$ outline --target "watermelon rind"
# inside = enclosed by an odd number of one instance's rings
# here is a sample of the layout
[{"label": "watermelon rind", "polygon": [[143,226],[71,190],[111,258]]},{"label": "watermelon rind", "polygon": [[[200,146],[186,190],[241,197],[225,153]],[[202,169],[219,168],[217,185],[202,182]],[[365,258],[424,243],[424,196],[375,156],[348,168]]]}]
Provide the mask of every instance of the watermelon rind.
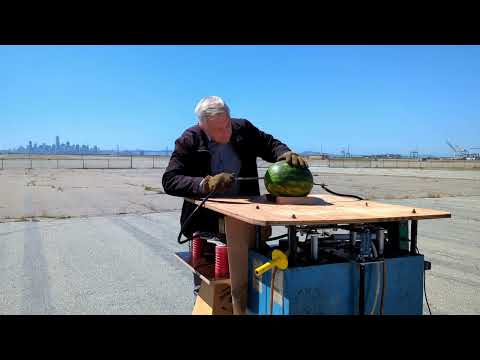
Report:
[{"label": "watermelon rind", "polygon": [[296,197],[303,197],[308,195],[311,191],[313,187],[313,176],[308,168],[294,167],[283,160],[273,164],[268,168],[264,178],[264,183],[266,188],[269,193],[275,196]]}]

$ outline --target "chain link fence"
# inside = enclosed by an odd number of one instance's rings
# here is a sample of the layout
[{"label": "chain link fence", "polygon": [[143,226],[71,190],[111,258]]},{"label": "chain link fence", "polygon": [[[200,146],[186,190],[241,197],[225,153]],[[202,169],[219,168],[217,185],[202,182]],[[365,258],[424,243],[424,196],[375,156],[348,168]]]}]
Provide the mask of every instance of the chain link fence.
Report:
[{"label": "chain link fence", "polygon": [[[171,156],[159,155],[106,156],[65,156],[59,155],[51,156],[33,156],[5,155],[0,157],[0,169],[35,169],[39,168],[60,169],[165,169]],[[308,164],[312,167],[351,168],[379,168],[418,169],[480,169],[480,161],[476,160],[429,160],[399,159],[363,159],[348,158],[330,159],[326,160],[314,157],[307,157]],[[258,158],[258,167],[263,168],[268,167],[270,164]]]},{"label": "chain link fence", "polygon": [[36,169],[40,168],[53,169],[143,169],[164,169],[168,164],[170,156],[158,156],[154,155],[148,156],[31,156],[33,157],[26,156],[22,157],[18,156],[6,156],[0,157],[0,169]]},{"label": "chain link fence", "polygon": [[359,159],[348,158],[344,159],[328,159],[328,166],[332,168],[387,168],[410,169],[480,169],[480,161],[476,160],[425,160],[403,159]]}]

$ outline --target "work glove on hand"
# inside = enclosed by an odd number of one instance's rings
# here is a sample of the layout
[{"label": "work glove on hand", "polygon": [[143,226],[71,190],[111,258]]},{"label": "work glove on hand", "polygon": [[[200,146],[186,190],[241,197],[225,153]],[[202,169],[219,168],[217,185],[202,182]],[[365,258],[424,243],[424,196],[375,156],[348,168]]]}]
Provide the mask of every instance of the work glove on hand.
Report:
[{"label": "work glove on hand", "polygon": [[282,160],[286,160],[289,165],[296,167],[308,167],[308,164],[304,158],[297,154],[291,151],[288,151],[280,156],[277,160],[277,161]]},{"label": "work glove on hand", "polygon": [[221,173],[214,176],[207,176],[205,179],[205,191],[209,193],[210,192],[214,190],[217,192],[222,192],[232,186],[235,180],[233,174],[225,173]]}]

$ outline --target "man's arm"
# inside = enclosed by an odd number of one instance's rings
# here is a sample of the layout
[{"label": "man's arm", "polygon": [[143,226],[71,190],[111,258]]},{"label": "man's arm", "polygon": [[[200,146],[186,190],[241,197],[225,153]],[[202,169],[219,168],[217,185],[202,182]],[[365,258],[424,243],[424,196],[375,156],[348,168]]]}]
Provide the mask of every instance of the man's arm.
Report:
[{"label": "man's arm", "polygon": [[186,197],[197,197],[204,194],[201,184],[203,177],[189,176],[187,170],[188,158],[192,151],[192,146],[186,136],[182,136],[175,141],[175,148],[173,152],[168,165],[162,177],[162,183],[165,193],[173,196]]},{"label": "man's arm", "polygon": [[264,132],[260,130],[247,120],[246,121],[246,125],[250,133],[253,137],[256,148],[257,155],[264,160],[271,163],[275,162],[284,154],[291,151],[289,147],[271,135]]},{"label": "man's arm", "polygon": [[247,120],[245,120],[247,125],[255,140],[255,145],[257,148],[257,155],[267,162],[276,162],[282,160],[286,160],[291,165],[297,167],[308,167],[307,161],[302,157],[288,148],[288,146],[273,137],[273,136],[262,131],[257,128]]}]

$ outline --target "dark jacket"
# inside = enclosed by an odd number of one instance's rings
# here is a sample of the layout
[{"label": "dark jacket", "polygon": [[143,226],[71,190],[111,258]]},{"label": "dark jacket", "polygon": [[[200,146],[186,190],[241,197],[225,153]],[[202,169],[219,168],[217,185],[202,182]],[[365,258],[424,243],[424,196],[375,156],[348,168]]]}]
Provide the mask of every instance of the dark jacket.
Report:
[{"label": "dark jacket", "polygon": [[[198,198],[202,196],[197,190],[200,181],[207,175],[211,175],[211,155],[208,149],[208,138],[203,130],[197,125],[186,130],[175,142],[175,147],[162,179],[162,184],[165,192],[170,195],[183,197]],[[240,159],[241,163],[241,171],[235,176],[244,177],[258,177],[257,164],[257,156],[268,162],[276,162],[280,155],[290,150],[287,146],[272,136],[259,130],[246,119],[232,119],[232,134],[230,142]],[[194,231],[205,231],[218,232],[218,216],[212,211],[203,208],[198,210],[183,232],[186,236],[190,237]],[[241,181],[240,186],[240,194],[246,196],[253,196],[261,194],[258,181]],[[196,206],[184,200],[180,221],[181,226]]]}]

